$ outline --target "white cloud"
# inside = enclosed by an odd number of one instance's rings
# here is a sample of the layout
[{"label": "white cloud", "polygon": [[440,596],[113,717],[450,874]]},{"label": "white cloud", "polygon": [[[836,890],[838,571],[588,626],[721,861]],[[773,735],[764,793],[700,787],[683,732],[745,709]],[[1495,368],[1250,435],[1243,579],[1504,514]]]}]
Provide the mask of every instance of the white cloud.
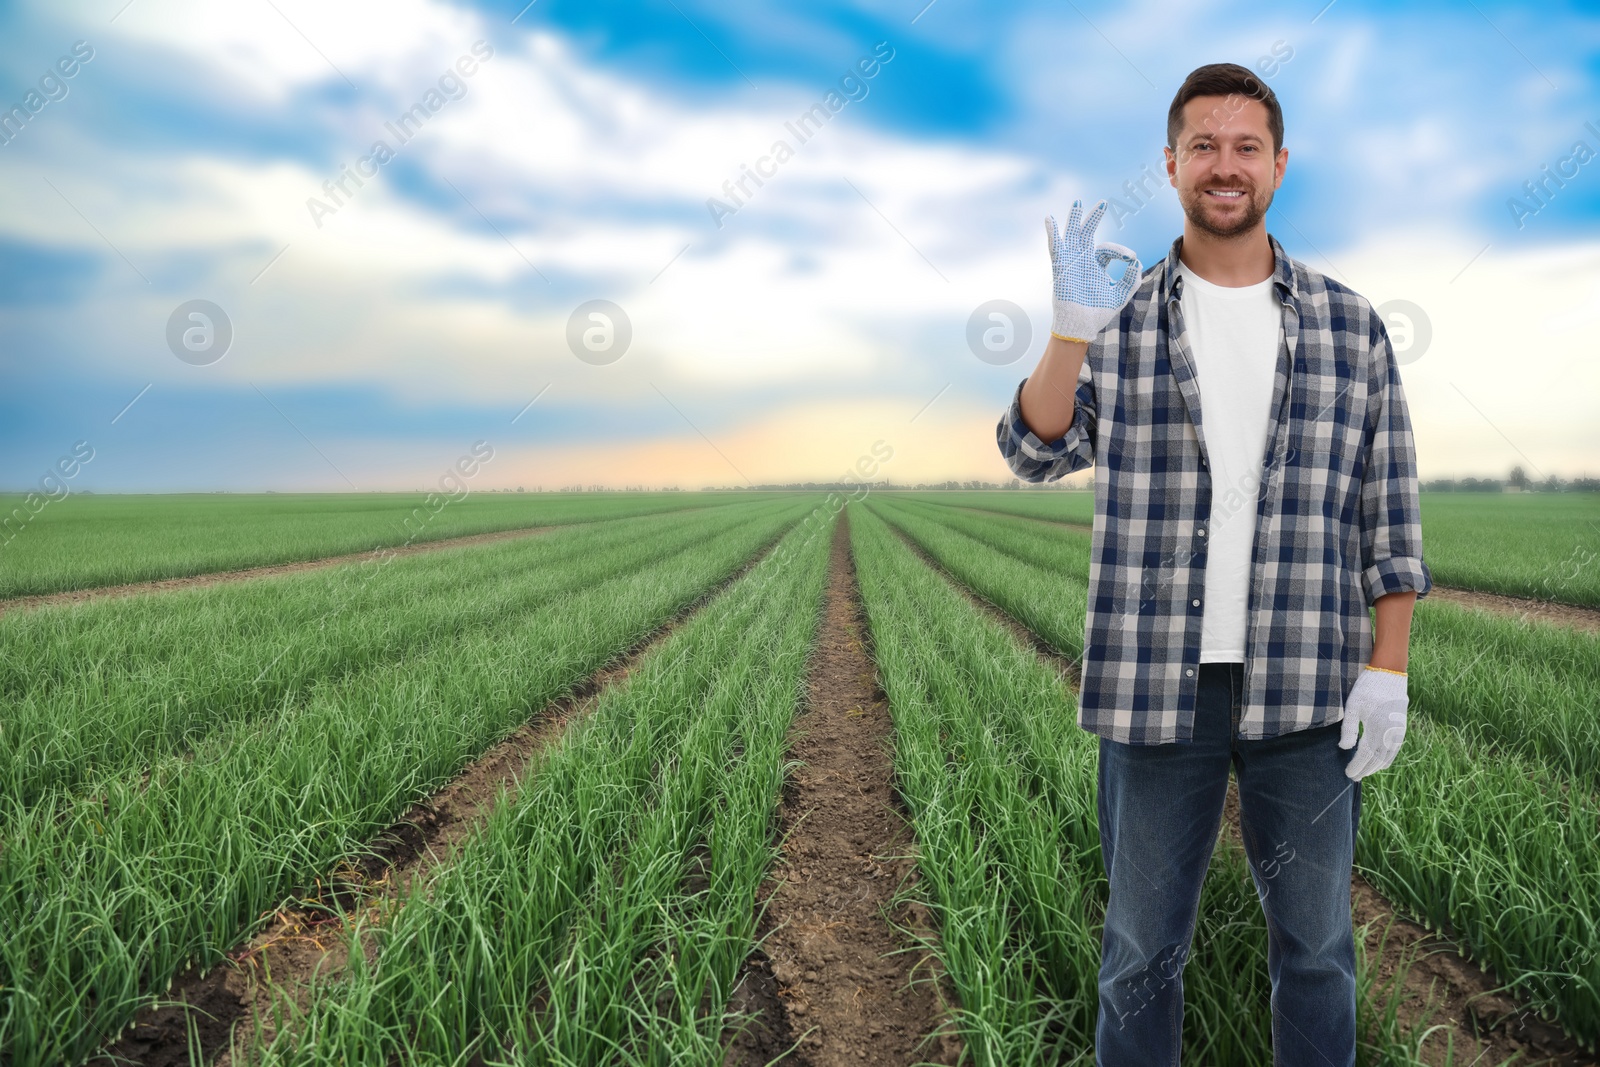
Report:
[{"label": "white cloud", "polygon": [[1393,234],[1329,253],[1349,274],[1345,281],[1378,307],[1390,300],[1406,300],[1421,306],[1431,322],[1432,341],[1425,353],[1402,364],[1401,373],[1416,436],[1419,467],[1424,477],[1505,472],[1518,463],[1565,477],[1600,474],[1600,427],[1594,398],[1600,395],[1600,364],[1591,357],[1593,332],[1600,319],[1600,243],[1547,244],[1506,250],[1496,245],[1462,270],[1482,248],[1447,230],[1421,229]]},{"label": "white cloud", "polygon": [[168,50],[208,68],[205,85],[189,85],[192,91],[214,92],[221,88],[266,102],[282,103],[297,90],[335,78],[348,78],[361,91],[407,91],[417,70],[451,62],[457,50],[486,32],[481,19],[465,10],[429,0],[344,0],[336,4],[313,0],[274,0],[270,3],[217,4],[199,0],[137,0],[98,33],[103,37]]},{"label": "white cloud", "polygon": [[[295,123],[313,151],[257,163],[195,141],[182,148],[89,140],[68,109],[29,130],[31,154],[10,159],[0,182],[0,234],[89,251],[108,262],[80,328],[100,370],[175,378],[193,373],[161,350],[161,327],[176,300],[204,295],[237,312],[238,351],[212,369],[215,378],[284,386],[334,382],[376,385],[411,403],[519,404],[546,382],[600,404],[657,403],[650,381],[733,411],[735,398],[782,385],[842,396],[930,396],[946,381],[1015,379],[1031,370],[1033,355],[994,375],[964,351],[963,324],[977,303],[1004,296],[1047,322],[1049,273],[1041,219],[1080,198],[1108,195],[1146,159],[1157,168],[1167,100],[1195,56],[1264,55],[1282,37],[1297,49],[1275,84],[1308,86],[1303,114],[1290,116],[1291,143],[1326,176],[1366,176],[1347,196],[1348,242],[1324,250],[1374,304],[1395,296],[1422,304],[1434,321],[1433,349],[1405,371],[1425,474],[1508,468],[1513,452],[1465,401],[1470,396],[1541,467],[1569,473],[1596,469],[1595,364],[1581,355],[1600,295],[1600,258],[1592,245],[1554,244],[1516,254],[1498,244],[1455,282],[1449,281],[1488,239],[1452,223],[1393,225],[1397,211],[1453,221],[1509,166],[1475,153],[1470,109],[1416,112],[1398,120],[1363,114],[1381,65],[1370,24],[1319,23],[1315,34],[1257,24],[1245,35],[1184,3],[1143,4],[1097,22],[1109,45],[1071,13],[1020,18],[993,72],[1018,103],[1017,149],[888,133],[873,124],[874,96],[851,103],[803,146],[786,127],[828,88],[767,79],[712,102],[680,100],[650,81],[592,66],[561,36],[491,24],[472,11],[426,0],[319,5],[297,0],[237,7],[141,0],[101,32],[106,42],[142,50],[151,85],[226,101],[242,122]],[[478,38],[497,51],[382,172],[316,228],[305,205],[342,163],[352,163]],[[588,368],[565,350],[566,315],[590,296],[621,303],[635,322],[634,348],[613,368]],[[782,138],[798,151],[718,229],[704,204]],[[48,176],[138,269],[165,280],[185,257],[204,264],[204,294],[190,282],[144,285],[43,182]],[[1088,154],[1055,165],[1035,143],[1121,125],[1111,160]],[[1509,134],[1565,147],[1572,131],[1545,114]],[[1165,186],[1139,232],[1172,231],[1183,219]],[[1393,73],[1399,93],[1430,72],[1426,56]],[[1067,28],[1085,43],[1081,62],[1058,63]],[[1129,103],[1104,111],[1105,86],[1120,86]],[[361,88],[350,102],[330,62]],[[1144,243],[1148,256],[1166,253],[1166,237]],[[900,76],[892,60],[869,86]],[[1101,240],[1134,241],[1103,223]]]},{"label": "white cloud", "polygon": [[[476,401],[503,396],[503,370],[533,349],[560,360],[570,307],[593,295],[614,299],[634,317],[637,352],[676,377],[716,391],[786,381],[861,381],[897,366],[926,364],[928,354],[897,350],[884,339],[941,323],[959,332],[971,307],[999,295],[1036,304],[1049,285],[1041,216],[1064,207],[1063,182],[1045,180],[1033,160],[954,144],[929,143],[878,133],[857,119],[874,101],[853,101],[803,145],[785,124],[822,98],[821,88],[779,93],[788,103],[689,106],[624,78],[590,68],[559,38],[535,32],[482,65],[464,98],[449,102],[398,155],[441,191],[442,205],[421,204],[395,190],[393,162],[316,228],[306,206],[338,168],[320,174],[298,161],[252,164],[194,149],[163,153],[88,143],[63,128],[51,131],[49,162],[15,169],[6,180],[25,188],[56,168],[72,174],[63,191],[146,274],[180,250],[221,256],[207,283],[226,308],[228,293],[272,360],[263,374],[308,382],[373,378],[400,392],[436,352],[472,353],[471,369],[441,386],[455,400]],[[426,57],[410,82],[395,75],[336,116],[342,161],[353,163],[460,45],[436,46],[447,29],[464,42],[482,29],[416,3],[416,19],[388,15],[383,37],[361,37],[362,14],[302,24],[309,37],[340,41],[336,63],[365,85],[387,56]],[[245,70],[298,83],[329,79],[302,61],[306,42],[153,2],[127,30],[233,73],[236,48],[254,49]],[[42,214],[20,200],[0,206],[0,227],[31,240],[101,251],[100,240],[58,203]],[[798,153],[718,229],[704,203],[781,138]],[[498,286],[534,279],[524,255],[561,291],[582,292],[567,302],[446,296],[431,292],[444,276]],[[130,273],[126,298],[141,321],[158,321],[173,294],[141,292]],[[288,250],[258,284],[250,281],[286,245]],[[482,225],[477,209],[494,217],[505,238]],[[895,77],[892,59],[876,77]]]}]

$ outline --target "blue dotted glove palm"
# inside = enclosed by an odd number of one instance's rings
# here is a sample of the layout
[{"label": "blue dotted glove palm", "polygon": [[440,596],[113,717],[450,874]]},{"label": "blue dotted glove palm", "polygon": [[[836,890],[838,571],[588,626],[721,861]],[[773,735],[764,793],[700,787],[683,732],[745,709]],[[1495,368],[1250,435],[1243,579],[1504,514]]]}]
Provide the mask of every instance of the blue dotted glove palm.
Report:
[{"label": "blue dotted glove palm", "polygon": [[[1065,226],[1059,233],[1054,216],[1045,217],[1054,274],[1052,333],[1063,340],[1087,342],[1092,340],[1124,306],[1141,280],[1142,266],[1132,249],[1113,242],[1094,243],[1094,234],[1108,204],[1101,200],[1086,219],[1082,219],[1082,200],[1075,200]],[[1105,269],[1115,259],[1122,259],[1126,265],[1120,279],[1112,281]]]}]

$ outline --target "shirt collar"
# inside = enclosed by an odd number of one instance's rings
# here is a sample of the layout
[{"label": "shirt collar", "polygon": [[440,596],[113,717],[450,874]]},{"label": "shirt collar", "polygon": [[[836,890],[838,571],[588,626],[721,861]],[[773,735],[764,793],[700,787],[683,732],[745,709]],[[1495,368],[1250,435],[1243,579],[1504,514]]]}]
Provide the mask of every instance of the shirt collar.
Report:
[{"label": "shirt collar", "polygon": [[[1268,238],[1274,257],[1274,288],[1279,294],[1280,302],[1289,303],[1299,309],[1299,292],[1293,262],[1275,237],[1269,233]],[[1164,302],[1170,302],[1181,298],[1183,278],[1177,272],[1181,263],[1180,252],[1183,238],[1181,233],[1173,242],[1162,268],[1160,287]]]}]

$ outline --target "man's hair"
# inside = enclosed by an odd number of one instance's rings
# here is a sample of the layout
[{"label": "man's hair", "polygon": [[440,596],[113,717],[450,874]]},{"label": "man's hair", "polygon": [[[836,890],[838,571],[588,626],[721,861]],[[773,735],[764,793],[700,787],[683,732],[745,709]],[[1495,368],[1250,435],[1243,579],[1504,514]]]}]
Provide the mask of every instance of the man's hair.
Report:
[{"label": "man's hair", "polygon": [[1214,109],[1200,124],[1201,128],[1216,134],[1240,109],[1245,98],[1259,100],[1268,111],[1268,128],[1273,141],[1272,152],[1274,158],[1282,146],[1284,129],[1282,111],[1275,94],[1259,77],[1246,68],[1234,63],[1216,63],[1199,67],[1190,73],[1176,94],[1169,109],[1167,131],[1167,147],[1176,152],[1178,139],[1184,128],[1184,108],[1188,101],[1199,96],[1220,96],[1234,98],[1227,104]]}]

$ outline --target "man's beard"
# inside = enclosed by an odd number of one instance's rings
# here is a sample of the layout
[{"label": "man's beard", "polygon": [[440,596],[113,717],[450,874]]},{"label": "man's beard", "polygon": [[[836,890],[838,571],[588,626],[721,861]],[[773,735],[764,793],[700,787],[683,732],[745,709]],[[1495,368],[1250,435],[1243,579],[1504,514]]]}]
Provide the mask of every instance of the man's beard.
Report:
[{"label": "man's beard", "polygon": [[1230,216],[1221,216],[1215,221],[1207,217],[1206,208],[1217,201],[1207,195],[1204,187],[1197,187],[1182,204],[1186,217],[1195,228],[1216,237],[1225,239],[1237,237],[1253,229],[1260,223],[1271,204],[1274,190],[1267,190],[1264,201],[1258,202],[1250,190],[1246,188],[1241,209]]}]

